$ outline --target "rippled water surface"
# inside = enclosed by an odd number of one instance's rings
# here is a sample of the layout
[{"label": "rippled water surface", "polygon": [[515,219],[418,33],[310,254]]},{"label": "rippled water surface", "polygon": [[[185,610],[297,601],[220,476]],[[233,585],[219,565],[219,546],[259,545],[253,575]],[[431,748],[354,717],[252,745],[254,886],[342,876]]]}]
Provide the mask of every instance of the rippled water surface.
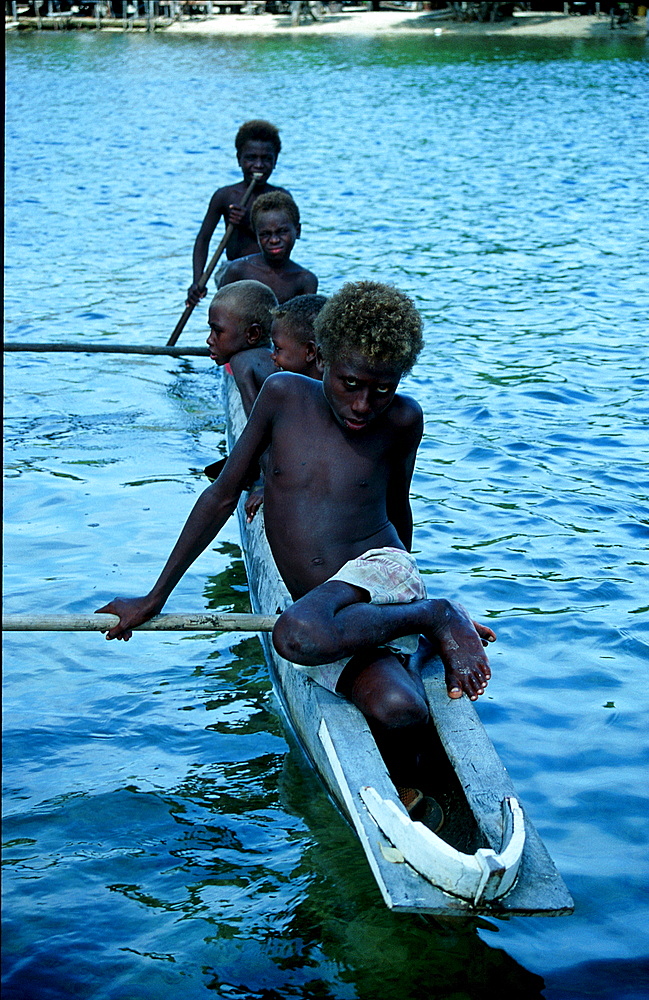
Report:
[{"label": "rippled water surface", "polygon": [[[231,40],[45,33],[8,38],[6,337],[11,341],[165,343],[182,309],[194,237],[212,190],[237,178],[232,139],[241,120],[266,116],[280,125],[284,147],[275,176],[298,200],[305,226],[294,257],[317,273],[326,294],[351,277],[392,281],[415,297],[425,319],[426,352],[405,386],[424,406],[427,426],[413,485],[417,552],[431,592],[456,597],[497,629],[494,678],[478,709],[575,901],[573,917],[485,922],[480,928],[388,913],[384,908],[358,845],[285,734],[255,637],[142,635],[118,648],[95,634],[13,634],[5,641],[4,979],[7,1000],[257,998],[402,998],[510,996],[638,998],[647,996],[647,725],[649,477],[647,466],[647,66],[644,43],[616,36],[609,44],[432,38]],[[218,374],[207,361],[108,355],[14,354],[6,356],[6,609],[17,612],[90,611],[115,594],[148,590],[203,482],[199,470],[225,449]],[[167,609],[249,608],[233,523],[181,582]],[[201,306],[182,338],[200,344],[207,330]]]}]

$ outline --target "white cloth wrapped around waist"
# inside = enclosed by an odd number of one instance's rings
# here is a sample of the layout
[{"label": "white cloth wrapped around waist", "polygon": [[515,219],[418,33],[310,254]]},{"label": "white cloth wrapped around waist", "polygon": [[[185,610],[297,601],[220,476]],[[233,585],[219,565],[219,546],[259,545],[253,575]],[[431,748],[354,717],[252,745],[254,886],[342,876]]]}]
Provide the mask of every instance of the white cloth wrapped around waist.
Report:
[{"label": "white cloth wrapped around waist", "polygon": [[[427,598],[426,589],[414,556],[404,550],[392,547],[384,547],[370,550],[344,564],[330,579],[350,584],[368,592],[370,603],[376,605],[409,603]],[[319,684],[334,693],[341,674],[351,657],[347,657],[340,660],[316,666],[295,666]],[[417,650],[420,635],[408,635],[391,641],[384,645],[398,653],[410,655]]]}]

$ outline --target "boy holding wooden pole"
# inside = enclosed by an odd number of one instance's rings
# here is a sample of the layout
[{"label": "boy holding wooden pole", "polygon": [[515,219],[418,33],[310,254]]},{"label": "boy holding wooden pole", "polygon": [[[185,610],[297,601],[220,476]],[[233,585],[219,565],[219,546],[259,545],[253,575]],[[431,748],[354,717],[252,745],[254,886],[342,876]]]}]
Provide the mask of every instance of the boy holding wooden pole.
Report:
[{"label": "boy holding wooden pole", "polygon": [[[239,128],[235,140],[237,160],[242,171],[242,181],[219,188],[213,195],[195,242],[193,253],[193,280],[188,290],[187,305],[195,306],[207,291],[197,285],[204,271],[208,256],[210,241],[220,218],[236,227],[226,246],[226,257],[230,260],[258,252],[257,240],[250,222],[250,210],[258,196],[273,191],[286,191],[267,182],[276,164],[281,147],[279,132],[275,125],[263,120],[252,120],[245,123]],[[255,174],[258,178],[252,196],[244,210],[240,206],[243,196],[253,180]]]}]

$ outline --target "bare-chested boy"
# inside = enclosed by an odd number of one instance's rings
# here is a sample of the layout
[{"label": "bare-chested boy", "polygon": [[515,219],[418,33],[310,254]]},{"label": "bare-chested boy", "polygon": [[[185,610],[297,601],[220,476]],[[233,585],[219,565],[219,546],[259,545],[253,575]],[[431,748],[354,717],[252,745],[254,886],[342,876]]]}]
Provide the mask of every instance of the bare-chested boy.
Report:
[{"label": "bare-chested boy", "polygon": [[275,293],[280,304],[296,296],[315,293],[318,286],[318,279],[314,274],[291,259],[292,250],[301,230],[299,210],[291,196],[281,191],[264,194],[256,201],[251,214],[251,222],[257,236],[259,252],[230,262],[219,277],[219,287],[244,279],[254,279],[267,284]]},{"label": "bare-chested boy", "polygon": [[[205,289],[199,290],[197,284],[205,269],[211,238],[221,217],[227,223],[233,223],[236,227],[226,246],[226,259],[231,260],[257,252],[257,240],[250,221],[250,212],[256,198],[266,193],[286,190],[267,183],[275,166],[281,147],[278,129],[269,122],[262,120],[253,120],[245,123],[239,128],[235,140],[237,159],[243,175],[241,181],[218,189],[211,198],[208,209],[196,239],[193,252],[193,280],[188,290],[187,303],[195,306],[206,293]],[[251,199],[243,210],[240,203],[255,174],[260,175]]]},{"label": "bare-chested boy", "polygon": [[317,364],[317,349],[314,331],[314,322],[327,300],[325,296],[314,294],[296,296],[273,310],[273,321],[271,330],[272,350],[271,356],[278,369],[304,375],[321,380],[322,373]]},{"label": "bare-chested boy", "polygon": [[218,480],[199,497],[157,582],[146,597],[114,600],[100,610],[121,618],[106,637],[129,639],[133,628],[159,613],[184,572],[211,542],[233,512],[251,467],[268,448],[265,500],[267,536],[279,570],[295,603],[278,618],[272,638],[278,653],[299,665],[321,685],[349,698],[367,718],[396,785],[411,785],[420,735],[430,716],[421,679],[408,658],[422,634],[444,662],[449,697],[477,699],[485,690],[491,672],[482,645],[496,638],[490,628],[474,625],[463,608],[445,599],[428,597],[411,554],[412,528],[409,488],[423,427],[422,412],[415,400],[397,393],[400,378],[412,367],[422,346],[421,320],[411,300],[393,288],[373,282],[350,283],[330,299],[315,322],[322,382],[284,371],[266,379],[248,421]]}]

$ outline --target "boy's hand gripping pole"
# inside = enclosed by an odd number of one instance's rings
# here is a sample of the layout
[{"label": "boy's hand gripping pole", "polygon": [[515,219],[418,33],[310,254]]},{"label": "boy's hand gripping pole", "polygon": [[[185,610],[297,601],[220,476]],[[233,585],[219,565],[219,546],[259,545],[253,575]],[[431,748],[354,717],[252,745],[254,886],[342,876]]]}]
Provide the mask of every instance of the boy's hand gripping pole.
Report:
[{"label": "boy's hand gripping pole", "polygon": [[[204,272],[197,283],[198,288],[202,290],[207,284],[235,228],[234,224],[228,223],[225,233]],[[195,308],[195,304],[188,303],[166,345],[170,347],[175,345],[190,316]],[[263,175],[255,174],[240,203],[241,208],[245,207],[257,182]]]}]

